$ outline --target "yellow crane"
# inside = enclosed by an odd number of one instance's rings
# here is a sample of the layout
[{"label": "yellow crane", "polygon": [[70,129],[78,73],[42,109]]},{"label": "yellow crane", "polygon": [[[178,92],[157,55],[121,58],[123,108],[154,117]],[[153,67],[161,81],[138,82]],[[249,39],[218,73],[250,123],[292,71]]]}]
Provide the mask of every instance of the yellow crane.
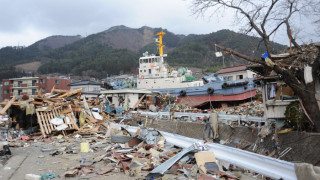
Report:
[{"label": "yellow crane", "polygon": [[159,55],[163,55],[163,47],[166,46],[162,44],[162,37],[166,34],[162,31],[158,33],[155,35],[159,36],[159,40],[155,41],[159,44],[157,44],[159,48]]}]

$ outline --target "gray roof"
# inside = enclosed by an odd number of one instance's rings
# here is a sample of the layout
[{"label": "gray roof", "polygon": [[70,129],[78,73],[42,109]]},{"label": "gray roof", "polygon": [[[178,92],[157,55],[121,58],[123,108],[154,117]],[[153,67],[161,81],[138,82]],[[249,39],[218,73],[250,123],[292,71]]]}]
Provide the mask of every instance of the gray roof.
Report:
[{"label": "gray roof", "polygon": [[69,86],[73,86],[86,85],[101,85],[101,83],[94,81],[80,81],[76,82],[73,82],[67,85]]}]

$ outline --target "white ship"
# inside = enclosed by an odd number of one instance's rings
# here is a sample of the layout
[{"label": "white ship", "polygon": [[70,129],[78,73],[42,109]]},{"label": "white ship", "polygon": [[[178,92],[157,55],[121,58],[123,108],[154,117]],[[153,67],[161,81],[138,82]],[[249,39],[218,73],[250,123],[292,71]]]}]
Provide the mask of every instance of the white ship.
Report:
[{"label": "white ship", "polygon": [[160,38],[156,41],[159,48],[159,55],[155,55],[153,54],[149,55],[148,52],[144,53],[142,58],[140,56],[139,63],[139,75],[137,81],[137,89],[155,89],[178,88],[189,87],[202,86],[204,81],[193,81],[196,79],[192,75],[192,71],[185,68],[181,68],[177,70],[173,70],[173,68],[169,67],[168,64],[164,62],[164,57],[167,57],[167,54],[163,54],[163,49],[164,45],[162,43],[162,38],[165,34],[163,31],[156,34]]}]

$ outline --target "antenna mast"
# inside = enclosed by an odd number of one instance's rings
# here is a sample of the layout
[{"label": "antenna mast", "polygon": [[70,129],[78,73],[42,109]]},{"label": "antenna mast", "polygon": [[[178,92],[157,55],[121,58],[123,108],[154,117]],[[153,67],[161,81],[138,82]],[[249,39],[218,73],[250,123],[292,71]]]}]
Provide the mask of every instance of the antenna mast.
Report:
[{"label": "antenna mast", "polygon": [[155,41],[159,43],[157,44],[159,48],[159,55],[163,55],[163,49],[164,45],[162,43],[162,38],[165,34],[163,31],[163,30],[155,35],[159,36],[159,40]]}]

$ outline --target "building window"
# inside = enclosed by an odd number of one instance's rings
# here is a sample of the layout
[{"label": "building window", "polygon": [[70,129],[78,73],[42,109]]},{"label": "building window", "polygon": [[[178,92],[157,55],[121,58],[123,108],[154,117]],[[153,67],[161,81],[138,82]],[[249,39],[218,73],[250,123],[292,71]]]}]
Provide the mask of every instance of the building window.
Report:
[{"label": "building window", "polygon": [[237,75],[237,80],[243,79],[243,75]]},{"label": "building window", "polygon": [[36,89],[32,89],[32,95],[35,95],[36,93]]},{"label": "building window", "polygon": [[21,87],[22,81],[18,81],[18,87]]},{"label": "building window", "polygon": [[4,86],[8,86],[9,85],[9,81],[5,81],[4,84]]},{"label": "building window", "polygon": [[46,80],[44,79],[40,79],[40,84],[45,84]]},{"label": "building window", "polygon": [[23,90],[18,90],[18,95],[21,95],[22,91]]},{"label": "building window", "polygon": [[146,70],[143,71],[146,72]]},{"label": "building window", "polygon": [[142,72],[142,70],[139,71]]},{"label": "building window", "polygon": [[36,84],[37,80],[32,80],[32,86],[36,86]]},{"label": "building window", "polygon": [[59,80],[55,80],[55,84],[60,84],[60,81]]},{"label": "building window", "polygon": [[151,74],[151,69],[149,69],[149,74]]},{"label": "building window", "polygon": [[44,93],[45,93],[46,89],[45,88],[41,88],[41,92]]},{"label": "building window", "polygon": [[4,90],[4,94],[9,94],[9,90]]}]

